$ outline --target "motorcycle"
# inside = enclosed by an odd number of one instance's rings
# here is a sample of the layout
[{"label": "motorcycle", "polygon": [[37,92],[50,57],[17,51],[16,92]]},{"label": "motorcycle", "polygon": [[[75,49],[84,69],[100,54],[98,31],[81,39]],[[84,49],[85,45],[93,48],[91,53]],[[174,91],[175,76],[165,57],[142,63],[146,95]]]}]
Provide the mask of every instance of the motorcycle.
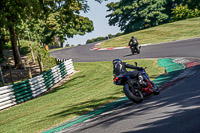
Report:
[{"label": "motorcycle", "polygon": [[142,47],[137,45],[135,46],[130,46],[131,52],[134,56],[135,53],[139,54],[140,52],[140,48]]},{"label": "motorcycle", "polygon": [[[147,84],[148,82],[148,86],[144,87],[140,86],[139,82],[137,78],[134,78],[134,79],[130,77],[125,74],[120,75],[115,77],[113,80],[114,80],[114,84],[119,85],[123,85],[123,91],[128,98],[130,100],[136,103],[139,103],[143,101],[145,97],[152,94],[157,95],[161,92],[160,91],[156,84],[155,84],[150,80],[148,75],[145,70],[148,67],[146,67],[141,70],[144,81],[146,81]],[[137,67],[137,62],[135,62],[135,63]]]}]

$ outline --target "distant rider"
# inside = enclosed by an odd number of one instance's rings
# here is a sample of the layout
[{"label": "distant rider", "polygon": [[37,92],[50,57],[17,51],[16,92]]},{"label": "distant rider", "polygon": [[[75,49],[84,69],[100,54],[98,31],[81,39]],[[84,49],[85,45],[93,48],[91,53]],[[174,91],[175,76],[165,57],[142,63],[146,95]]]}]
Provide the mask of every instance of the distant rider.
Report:
[{"label": "distant rider", "polygon": [[137,50],[139,54],[139,50],[138,46],[139,44],[137,40],[134,36],[132,36],[129,42],[129,44],[130,48],[135,47],[133,48],[137,49]]},{"label": "distant rider", "polygon": [[142,67],[138,67],[127,63],[126,62],[122,62],[120,59],[117,59],[113,60],[113,73],[114,77],[125,74],[128,76],[132,77],[130,78],[134,78],[138,77],[139,81],[139,83],[142,87],[146,87],[148,85],[146,84],[148,83],[144,82],[143,77],[140,71],[127,71],[126,68],[137,69],[137,70],[141,70],[143,69]]}]

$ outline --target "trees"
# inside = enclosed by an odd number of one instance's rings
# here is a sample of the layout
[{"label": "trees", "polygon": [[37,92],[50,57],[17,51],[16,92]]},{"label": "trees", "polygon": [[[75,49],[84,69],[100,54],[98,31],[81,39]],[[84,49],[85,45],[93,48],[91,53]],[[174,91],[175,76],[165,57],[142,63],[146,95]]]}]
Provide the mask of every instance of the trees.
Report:
[{"label": "trees", "polygon": [[184,1],[180,1],[176,3],[176,7],[173,8],[171,12],[172,14],[172,20],[175,21],[179,20],[186,19],[194,17],[199,17],[200,15],[200,1],[198,0],[182,0]]},{"label": "trees", "polygon": [[[21,24],[23,20],[29,19],[32,17],[38,17],[36,14],[42,11],[42,7],[41,4],[38,5],[37,1],[31,0],[31,4],[29,1],[25,0],[19,0],[13,1],[1,0],[0,3],[0,15],[1,13],[0,20],[1,20],[0,24],[1,30],[3,27],[8,30],[10,34],[10,38],[12,46],[14,58],[16,68],[22,67],[21,66],[21,59],[19,51],[17,45],[17,39],[16,26]],[[40,1],[39,2],[40,4]]]},{"label": "trees", "polygon": [[90,32],[94,30],[93,23],[89,18],[81,16],[76,14],[72,16],[69,20],[66,16],[65,18],[61,16],[59,12],[57,12],[53,14],[50,15],[52,16],[47,19],[47,26],[49,30],[50,28],[51,33],[51,37],[49,38],[53,39],[55,36],[59,38],[61,45],[63,48],[63,44],[66,39],[66,37],[71,38],[75,35],[80,34],[78,35],[83,35],[88,32]]},{"label": "trees", "polygon": [[196,9],[200,10],[200,1],[198,0],[183,0],[182,3],[178,3],[181,4],[184,6],[187,5],[189,9]]},{"label": "trees", "polygon": [[142,29],[161,24],[167,22],[171,21],[171,19],[176,20],[199,16],[200,5],[200,1],[198,0],[120,0],[120,2],[112,2],[108,4],[107,3],[108,10],[106,10],[111,12],[110,14],[105,17],[109,17],[109,25],[113,25],[113,26],[117,25],[119,26],[121,31],[123,31],[127,33]]},{"label": "trees", "polygon": [[173,9],[172,14],[173,14],[172,19],[173,20],[175,21],[185,19],[196,17],[199,17],[200,15],[200,10],[199,10],[195,8],[194,10],[190,9],[189,9],[187,4],[184,6],[182,6],[181,4],[177,6],[175,7],[177,8]]},{"label": "trees", "polygon": [[[63,44],[65,37],[73,37],[73,35],[78,34],[82,35],[93,30],[93,26],[92,21],[85,17],[80,16],[80,10],[87,12],[89,8],[87,4],[87,0],[53,0],[55,1],[47,0],[10,0],[12,1],[5,0],[1,0],[0,3],[0,34],[2,34],[2,28],[5,28],[10,34],[10,38],[12,46],[15,64],[16,69],[17,68],[21,67],[21,59],[19,51],[17,45],[17,34],[22,36],[26,34],[23,30],[27,30],[31,33],[35,40],[39,40],[45,42],[51,41],[53,37],[57,36]],[[94,0],[100,3],[104,0]],[[26,27],[22,26],[26,25]]]},{"label": "trees", "polygon": [[50,13],[48,17],[47,18],[46,25],[47,23],[47,28],[51,30],[51,38],[55,37],[55,36],[59,38],[62,47],[63,45],[63,44],[66,39],[66,37],[69,38],[73,37],[75,35],[80,34],[78,35],[83,35],[88,32],[90,32],[94,30],[93,24],[91,20],[88,19],[90,18],[84,17],[79,15],[81,10],[87,11],[88,10],[88,6],[85,5],[87,4],[83,2],[85,1],[79,2],[80,1],[71,0],[71,3],[69,2],[68,1],[61,6],[54,12]]},{"label": "trees", "polygon": [[128,33],[137,30],[150,27],[153,26],[163,23],[167,22],[169,18],[168,19],[168,15],[165,13],[165,9],[164,7],[166,3],[166,1],[160,0],[122,0],[119,2],[112,2],[108,4],[107,3],[108,10],[106,11],[110,11],[113,12],[106,16],[107,17],[109,18],[109,25],[114,25],[112,26],[118,25],[120,28],[120,30],[126,32],[124,33]]}]

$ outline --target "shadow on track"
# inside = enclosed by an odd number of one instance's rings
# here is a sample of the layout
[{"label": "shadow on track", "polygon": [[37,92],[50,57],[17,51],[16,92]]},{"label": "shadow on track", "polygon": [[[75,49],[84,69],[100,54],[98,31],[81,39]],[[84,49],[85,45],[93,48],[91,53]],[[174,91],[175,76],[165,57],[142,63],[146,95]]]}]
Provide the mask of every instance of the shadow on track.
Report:
[{"label": "shadow on track", "polygon": [[122,57],[126,57],[134,55],[132,54],[127,54],[129,55],[125,55]]},{"label": "shadow on track", "polygon": [[[130,133],[134,132],[138,133],[159,132],[165,133],[172,132],[180,132],[184,133],[191,132],[198,132],[200,128],[199,126],[200,118],[199,114],[200,108],[200,101],[199,97],[200,95],[200,91],[197,87],[200,81],[200,76],[195,74],[191,77],[184,79],[184,83],[173,86],[169,90],[165,90],[165,94],[164,92],[157,96],[153,96],[147,101],[140,104],[134,104],[127,100],[118,103],[125,105],[116,109],[112,112],[99,117],[99,121],[95,122],[76,131],[83,133],[86,132],[92,128],[96,127],[100,128],[100,127],[106,131],[106,128],[113,127],[130,119],[137,121],[128,129],[120,129],[123,130],[123,133]],[[176,73],[172,72],[168,76],[167,80]],[[196,66],[197,69],[200,70],[200,66]],[[179,74],[182,71],[178,71]],[[165,82],[163,79],[161,82]],[[150,111],[152,115],[150,117]],[[139,121],[139,118],[143,120]],[[128,126],[121,126],[126,127]]]}]

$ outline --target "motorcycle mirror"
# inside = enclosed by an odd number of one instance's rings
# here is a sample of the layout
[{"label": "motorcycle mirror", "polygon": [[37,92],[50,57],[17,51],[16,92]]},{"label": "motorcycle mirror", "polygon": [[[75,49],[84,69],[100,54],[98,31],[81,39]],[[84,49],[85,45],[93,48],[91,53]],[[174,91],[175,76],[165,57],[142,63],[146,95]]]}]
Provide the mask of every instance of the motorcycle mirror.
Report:
[{"label": "motorcycle mirror", "polygon": [[137,66],[137,62],[135,62],[135,66]]}]

